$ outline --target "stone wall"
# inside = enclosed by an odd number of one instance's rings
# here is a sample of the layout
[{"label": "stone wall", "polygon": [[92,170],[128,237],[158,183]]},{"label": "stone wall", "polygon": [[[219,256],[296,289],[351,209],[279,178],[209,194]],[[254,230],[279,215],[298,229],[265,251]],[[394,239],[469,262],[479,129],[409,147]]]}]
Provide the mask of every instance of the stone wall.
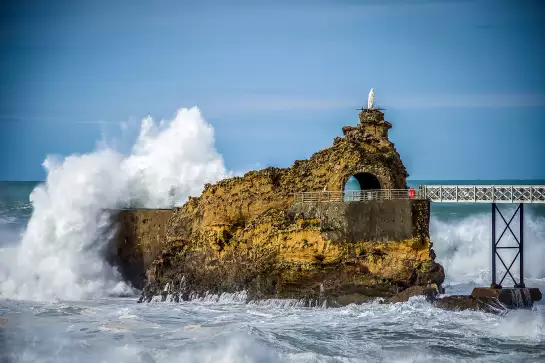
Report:
[{"label": "stone wall", "polygon": [[125,280],[130,282],[135,288],[142,288],[145,283],[145,277],[146,271],[155,258],[159,255],[164,247],[166,239],[166,232],[169,220],[172,215],[173,211],[169,209],[158,209],[154,210],[138,209],[126,210],[114,211],[115,219],[115,226],[117,230],[115,246],[116,250],[113,263],[117,265]]},{"label": "stone wall", "polygon": [[340,241],[350,242],[365,241],[396,241],[414,238],[422,238],[428,235],[430,202],[423,200],[374,200],[370,201],[325,203],[296,203],[288,210],[293,213],[300,213],[307,219],[317,218],[321,220],[322,229],[327,238],[333,242]]}]

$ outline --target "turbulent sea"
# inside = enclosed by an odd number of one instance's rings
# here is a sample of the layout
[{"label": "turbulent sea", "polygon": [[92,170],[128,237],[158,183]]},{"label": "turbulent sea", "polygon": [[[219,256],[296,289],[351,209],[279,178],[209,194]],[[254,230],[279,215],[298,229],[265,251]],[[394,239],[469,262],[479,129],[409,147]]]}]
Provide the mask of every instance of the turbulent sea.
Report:
[{"label": "turbulent sea", "polygon": [[[434,361],[545,362],[545,307],[541,302],[531,310],[510,311],[505,317],[476,312],[450,312],[434,308],[422,299],[417,298],[405,303],[386,305],[375,303],[331,309],[320,307],[302,307],[295,301],[276,300],[246,303],[244,294],[215,296],[189,302],[137,304],[136,297],[125,291],[122,298],[114,292],[76,300],[62,299],[21,299],[16,296],[8,296],[4,286],[0,303],[0,362],[303,362],[423,362]],[[446,293],[469,293],[473,286],[489,285],[490,206],[454,205],[432,205],[431,233],[438,259],[445,267],[447,272]],[[37,183],[3,182],[0,186],[0,238],[3,254],[19,245],[32,213],[29,194]],[[543,262],[545,247],[545,219],[543,207],[527,206],[526,223],[527,285],[545,288],[545,269]],[[5,260],[3,255],[2,264],[16,263]]]},{"label": "turbulent sea", "polygon": [[[158,123],[147,119],[142,122],[140,133],[129,154],[122,154],[107,146],[92,153],[60,159],[48,158],[44,163],[48,177],[44,183],[0,182],[0,362],[234,362],[541,362],[545,362],[545,306],[542,300],[530,310],[511,311],[503,316],[470,311],[453,312],[436,309],[420,297],[405,303],[351,305],[343,308],[303,307],[297,301],[275,300],[247,302],[244,294],[213,296],[187,302],[136,304],[138,292],[122,281],[117,271],[103,259],[112,235],[106,210],[126,205],[156,207],[181,204],[190,195],[198,195],[204,184],[230,175],[214,148],[213,131],[196,110],[180,110],[174,120]],[[446,269],[446,294],[470,293],[473,287],[490,285],[491,205],[450,205],[433,204],[430,231],[437,259]],[[525,211],[525,283],[545,291],[545,206],[527,205]],[[491,181],[484,184],[545,184],[545,181]],[[502,207],[508,215],[514,208],[507,205]],[[412,185],[433,183],[428,181],[413,181]],[[451,182],[472,185],[477,181]]]}]

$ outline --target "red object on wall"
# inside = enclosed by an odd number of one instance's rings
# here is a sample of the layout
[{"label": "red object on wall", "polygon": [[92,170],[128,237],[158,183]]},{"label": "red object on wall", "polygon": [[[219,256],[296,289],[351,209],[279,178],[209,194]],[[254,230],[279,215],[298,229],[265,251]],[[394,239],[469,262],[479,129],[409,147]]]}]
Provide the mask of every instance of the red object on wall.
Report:
[{"label": "red object on wall", "polygon": [[415,195],[415,191],[414,188],[410,188],[409,193],[409,195],[410,199],[414,199]]}]

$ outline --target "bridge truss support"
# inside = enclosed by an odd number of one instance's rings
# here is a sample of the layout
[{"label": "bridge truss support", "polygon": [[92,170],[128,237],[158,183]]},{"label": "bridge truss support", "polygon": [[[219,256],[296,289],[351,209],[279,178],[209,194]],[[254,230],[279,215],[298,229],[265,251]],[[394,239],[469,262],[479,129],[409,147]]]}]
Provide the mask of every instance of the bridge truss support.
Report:
[{"label": "bridge truss support", "polygon": [[[491,287],[496,288],[501,288],[501,285],[507,276],[509,276],[513,282],[515,288],[524,288],[524,256],[523,251],[524,233],[523,229],[524,223],[524,204],[521,202],[508,221],[506,219],[496,204],[497,203],[492,203],[492,283]],[[508,266],[505,262],[500,252],[505,249],[518,249],[517,253]],[[500,242],[508,230],[518,245],[506,246],[499,246]],[[497,284],[496,273],[496,264],[497,258],[506,270],[501,280]],[[497,239],[496,232],[496,216],[499,215],[505,224],[505,227]],[[520,274],[518,283],[511,271],[511,270],[518,257],[519,263],[519,268]],[[519,215],[519,232],[518,239],[511,226],[513,221],[517,214]]]}]

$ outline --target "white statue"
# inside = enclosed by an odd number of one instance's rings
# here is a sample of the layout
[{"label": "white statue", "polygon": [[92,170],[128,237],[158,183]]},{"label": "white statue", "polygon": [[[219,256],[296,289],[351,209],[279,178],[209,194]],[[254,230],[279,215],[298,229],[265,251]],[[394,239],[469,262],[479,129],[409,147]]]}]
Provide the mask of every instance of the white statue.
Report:
[{"label": "white statue", "polygon": [[374,90],[373,87],[370,91],[368,98],[368,109],[373,109],[374,105]]}]

